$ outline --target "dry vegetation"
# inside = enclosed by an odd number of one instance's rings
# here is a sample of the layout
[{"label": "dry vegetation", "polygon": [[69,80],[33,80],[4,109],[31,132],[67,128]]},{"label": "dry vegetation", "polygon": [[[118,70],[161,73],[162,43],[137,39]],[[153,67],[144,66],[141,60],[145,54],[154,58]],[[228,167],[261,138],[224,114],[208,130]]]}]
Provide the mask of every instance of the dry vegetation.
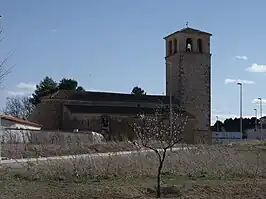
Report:
[{"label": "dry vegetation", "polygon": [[[1,155],[7,159],[33,158],[44,157],[60,156],[69,155],[86,154],[101,153],[113,152],[139,150],[140,146],[128,141],[120,142],[113,142],[111,141],[100,143],[87,142],[83,140],[77,139],[78,136],[73,136],[67,139],[67,140],[58,133],[55,133],[47,138],[40,141],[36,142],[30,139],[29,143],[23,142],[25,143],[18,143],[11,138],[8,143],[2,144],[2,148]],[[161,147],[160,143],[156,142],[152,142],[152,146],[155,148],[159,148]],[[177,143],[175,146],[179,146]]]},{"label": "dry vegetation", "polygon": [[[11,170],[7,168],[2,168],[1,173],[0,185],[1,199],[30,198],[66,198],[64,199],[86,198],[153,198],[155,195],[156,176],[158,167],[155,153],[137,153],[131,155],[121,156],[97,157],[73,159],[69,161],[65,160],[53,161],[35,165],[31,164],[26,164],[23,169],[15,170]],[[266,198],[266,147],[265,143],[260,142],[258,143],[241,143],[231,146],[222,145],[206,146],[200,146],[196,149],[191,149],[167,153],[165,163],[162,174],[162,196],[170,198],[262,198]]]},{"label": "dry vegetation", "polygon": [[132,143],[128,142],[106,142],[108,143],[94,144],[74,144],[70,146],[62,146],[54,144],[49,143],[39,144],[3,144],[2,155],[2,156],[8,158],[8,159],[29,158],[45,157],[58,156],[69,155],[84,154],[101,153],[112,152],[125,151],[134,150],[138,149]]}]

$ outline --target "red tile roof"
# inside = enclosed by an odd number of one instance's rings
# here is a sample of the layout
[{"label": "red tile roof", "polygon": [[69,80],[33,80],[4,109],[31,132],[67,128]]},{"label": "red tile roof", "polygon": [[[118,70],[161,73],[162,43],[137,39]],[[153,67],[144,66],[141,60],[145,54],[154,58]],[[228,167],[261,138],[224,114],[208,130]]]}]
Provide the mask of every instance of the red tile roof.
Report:
[{"label": "red tile roof", "polygon": [[34,126],[37,127],[42,127],[42,125],[26,120],[18,118],[8,115],[0,114],[0,118],[3,119],[7,120],[21,124]]}]

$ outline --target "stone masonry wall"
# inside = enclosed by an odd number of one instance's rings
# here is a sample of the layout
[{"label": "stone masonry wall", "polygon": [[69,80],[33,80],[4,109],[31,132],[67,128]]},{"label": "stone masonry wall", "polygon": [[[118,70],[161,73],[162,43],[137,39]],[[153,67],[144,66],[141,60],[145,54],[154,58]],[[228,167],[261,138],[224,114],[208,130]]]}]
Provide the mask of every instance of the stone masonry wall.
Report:
[{"label": "stone masonry wall", "polygon": [[199,129],[204,130],[208,129],[210,125],[210,55],[206,54],[194,53],[177,53],[177,54],[169,58],[170,62],[173,63],[172,67],[171,76],[169,74],[169,69],[167,69],[168,80],[166,85],[167,89],[167,93],[169,96],[169,86],[170,78],[172,79],[172,95],[176,96],[180,101],[181,108],[192,114],[196,117],[196,124],[195,128]]},{"label": "stone masonry wall", "polygon": [[195,130],[194,133],[194,144],[212,144],[212,133],[210,129],[209,130],[205,130],[203,131],[199,130]]},{"label": "stone masonry wall", "polygon": [[[127,140],[134,140],[136,137],[132,127],[135,120],[134,116],[128,115],[129,116],[123,115],[108,115],[109,127],[108,129],[102,129],[102,115],[100,114],[87,114],[84,113],[80,114],[72,114],[67,121],[64,117],[64,126],[68,125],[71,126],[71,129],[63,129],[66,131],[73,131],[73,127],[74,128],[85,131],[93,131],[97,132],[102,133],[107,140],[113,140],[118,141]],[[188,119],[184,131],[184,139],[186,143],[193,144],[194,140],[194,119]]]},{"label": "stone masonry wall", "polygon": [[[167,95],[169,95],[170,87],[170,77],[172,82],[171,86],[172,94],[177,97],[180,101],[182,108],[195,116],[195,134],[197,134],[196,131],[203,132],[209,131],[210,123],[210,111],[211,101],[210,97],[211,95],[210,91],[211,81],[211,67],[210,40],[210,36],[203,34],[177,34],[172,36],[166,40],[166,62],[172,63],[171,74],[170,73],[169,63],[166,68],[166,85]],[[177,52],[175,52],[171,55],[167,54],[168,52],[168,48],[169,40],[173,40],[177,38],[178,44]],[[189,38],[192,40],[192,52],[186,52],[186,39]],[[199,52],[197,44],[197,39],[202,39],[202,52]],[[196,142],[197,136],[194,136]]]},{"label": "stone masonry wall", "polygon": [[43,125],[42,129],[45,130],[54,130],[61,129],[62,121],[62,104],[58,101],[46,101],[39,103],[34,109],[32,113],[29,118],[30,121]]},{"label": "stone masonry wall", "polygon": [[182,87],[180,92],[182,98],[181,103],[185,110],[193,114],[196,118],[196,129],[203,130],[208,130],[210,126],[210,60],[210,56],[206,54],[190,53],[185,53],[183,60],[184,64],[182,65],[183,71],[181,78],[182,83]]}]

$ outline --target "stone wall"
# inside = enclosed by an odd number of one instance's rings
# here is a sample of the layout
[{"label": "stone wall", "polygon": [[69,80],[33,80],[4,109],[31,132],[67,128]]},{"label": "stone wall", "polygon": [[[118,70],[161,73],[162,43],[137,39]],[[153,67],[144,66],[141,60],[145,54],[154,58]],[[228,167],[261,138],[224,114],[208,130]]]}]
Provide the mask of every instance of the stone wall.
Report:
[{"label": "stone wall", "polygon": [[[56,101],[52,102],[46,101],[38,104],[31,116],[31,121],[44,125],[43,130],[58,130],[66,132],[73,132],[75,128],[80,130],[78,131],[92,131],[102,133],[107,140],[121,141],[126,139],[130,140],[134,140],[136,137],[135,133],[133,132],[132,125],[134,121],[134,115],[117,115],[119,114],[108,115],[108,120],[109,124],[107,129],[103,127],[102,118],[102,114],[71,113],[69,110],[60,103]],[[194,139],[192,127],[194,128],[194,120],[190,120],[187,125],[184,138],[189,143],[193,143]]]},{"label": "stone wall", "polygon": [[63,130],[68,131],[72,131],[75,129],[92,131],[99,132],[103,134],[107,140],[115,140],[120,141],[126,139],[132,140],[135,136],[134,136],[131,128],[130,127],[130,123],[132,123],[132,116],[118,115],[108,115],[108,128],[104,128],[102,120],[102,114],[85,114],[87,113],[71,114],[65,107],[64,111],[63,124]]},{"label": "stone wall", "polygon": [[181,108],[182,108],[196,117],[196,128],[201,130],[205,130],[209,128],[210,124],[210,74],[210,54],[190,53],[181,54],[183,53],[178,53],[170,58],[168,58],[171,63],[173,63],[172,69],[172,73],[171,77],[169,69],[167,71],[168,80],[167,83],[167,90],[169,93],[170,86],[170,82],[169,77],[172,78],[172,94],[177,97],[180,101]]},{"label": "stone wall", "polygon": [[101,131],[101,118],[102,114],[81,113],[71,113],[65,106],[63,109],[63,115],[62,130],[67,131],[73,131],[74,129],[85,130],[89,130],[97,132]]},{"label": "stone wall", "polygon": [[[171,90],[173,95],[179,99],[180,101],[181,108],[185,110],[191,114],[195,116],[195,131],[200,132],[204,132],[208,131],[210,125],[211,93],[211,65],[210,42],[210,35],[204,34],[177,33],[172,35],[166,39],[166,87],[167,95],[169,95]],[[177,39],[178,45],[177,51],[170,55],[168,50],[169,48],[169,41]],[[186,52],[186,41],[189,37],[192,41],[192,52]],[[199,52],[197,44],[197,39],[201,39],[202,43],[202,52]],[[205,137],[210,134],[199,136],[207,138],[206,142],[211,139],[211,134],[210,137]],[[198,138],[198,133],[195,132],[195,143]]]},{"label": "stone wall", "polygon": [[[77,132],[69,131],[68,132],[64,131],[41,131],[19,130],[5,130],[2,142],[7,143],[21,143],[44,144],[53,144],[63,146],[68,146],[76,143],[83,144],[94,143],[94,139],[91,136],[91,130],[85,130]],[[106,140],[122,141],[127,140],[131,141],[136,139],[136,135],[133,130],[133,124],[136,119],[132,117],[121,117],[119,118],[114,116],[109,118],[109,127],[108,131],[95,131],[103,134]],[[184,132],[184,139],[186,143],[193,144],[194,142],[193,125],[193,121],[191,119],[187,121]]]},{"label": "stone wall", "polygon": [[196,117],[196,128],[200,130],[207,130],[210,126],[210,64],[209,62],[210,58],[210,54],[190,54],[188,53],[184,55],[183,62],[183,73],[181,78],[183,87],[181,91],[182,100],[182,104],[185,110],[192,114]]},{"label": "stone wall", "polygon": [[206,131],[200,130],[195,130],[194,133],[194,144],[212,144],[212,132],[209,128],[209,130],[204,130]]},{"label": "stone wall", "polygon": [[[64,119],[64,126],[69,125],[74,128],[81,130],[86,130],[98,132],[103,134],[106,140],[122,141],[123,140],[133,140],[137,137],[133,130],[133,124],[136,120],[135,116],[115,115],[108,115],[108,127],[104,128],[102,121],[102,114],[84,114],[86,113],[78,114],[72,114],[68,113],[69,120]],[[184,132],[184,138],[186,142],[192,144],[194,141],[194,136],[193,132],[195,120],[191,118],[187,120]],[[73,131],[73,129],[69,129]]]},{"label": "stone wall", "polygon": [[187,120],[184,130],[184,139],[185,143],[190,144],[194,144],[195,142],[194,131],[195,119],[190,118],[190,119]]},{"label": "stone wall", "polygon": [[45,101],[40,103],[34,108],[34,109],[32,113],[29,118],[30,121],[43,125],[43,130],[56,130],[61,129],[62,125],[62,110],[63,106],[61,102],[59,101]]},{"label": "stone wall", "polygon": [[91,132],[73,132],[51,131],[42,131],[20,130],[4,130],[3,132],[2,143],[9,143],[13,144],[22,143],[27,143],[39,145],[40,144],[47,144],[56,145],[64,147],[77,144],[81,145],[84,144],[93,144],[98,143],[98,140],[93,137]]}]

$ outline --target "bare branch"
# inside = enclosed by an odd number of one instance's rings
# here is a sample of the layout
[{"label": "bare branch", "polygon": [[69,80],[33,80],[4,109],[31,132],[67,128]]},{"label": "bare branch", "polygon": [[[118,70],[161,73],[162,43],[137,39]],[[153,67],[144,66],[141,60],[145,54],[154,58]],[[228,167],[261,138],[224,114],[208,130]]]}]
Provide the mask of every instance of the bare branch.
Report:
[{"label": "bare branch", "polygon": [[[2,84],[4,79],[11,71],[13,67],[9,68],[6,67],[8,58],[10,57],[12,53],[9,54],[9,55],[2,60],[0,62],[0,85]],[[2,42],[4,38],[2,36],[0,39],[0,42]],[[1,36],[3,32],[1,29],[0,32],[0,36]]]},{"label": "bare branch", "polygon": [[[161,194],[161,189],[160,185],[161,181],[161,173],[164,163],[166,156],[167,150],[175,146],[175,145],[184,141],[183,136],[184,138],[184,128],[186,124],[187,117],[177,110],[171,110],[164,108],[163,104],[160,108],[156,109],[152,115],[142,114],[138,115],[137,120],[134,124],[134,128],[133,129],[136,134],[141,146],[153,150],[157,154],[159,163],[157,177],[157,197],[159,198]],[[153,144],[156,142],[160,143],[160,148],[163,150],[159,150],[157,146]],[[170,124],[170,113],[172,118]]]},{"label": "bare branch", "polygon": [[28,117],[31,113],[34,107],[30,102],[30,99],[31,98],[23,96],[25,97],[13,96],[15,97],[8,97],[7,100],[6,105],[3,111],[6,114],[11,115],[11,116],[20,118],[27,119]]},{"label": "bare branch", "polygon": [[[142,114],[138,116],[138,120],[134,125],[134,130],[141,145],[148,148],[155,150],[151,142],[159,142],[162,149],[168,149],[181,142],[183,142],[183,134],[187,119],[184,115],[176,110],[172,112],[172,125],[169,121],[169,111],[165,108],[159,108],[155,110],[154,115],[148,115]],[[171,131],[171,124],[173,129]]]}]

